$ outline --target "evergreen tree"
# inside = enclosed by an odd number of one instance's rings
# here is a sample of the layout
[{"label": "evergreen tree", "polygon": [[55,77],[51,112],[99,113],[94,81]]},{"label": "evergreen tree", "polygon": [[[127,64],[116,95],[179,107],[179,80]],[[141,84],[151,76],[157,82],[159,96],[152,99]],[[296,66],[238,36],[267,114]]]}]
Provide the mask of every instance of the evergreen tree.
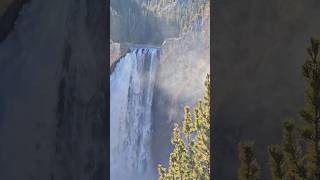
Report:
[{"label": "evergreen tree", "polygon": [[260,168],[255,157],[254,156],[253,147],[253,143],[251,142],[245,142],[243,143],[239,143],[239,147],[238,145],[239,151],[239,155],[240,165],[238,171],[238,179],[241,180],[255,180],[259,179],[260,172]]},{"label": "evergreen tree", "polygon": [[268,147],[269,159],[269,163],[271,175],[271,180],[280,180],[284,179],[285,175],[284,174],[284,155],[283,155],[281,146],[277,145],[271,145]]},{"label": "evergreen tree", "polygon": [[295,179],[299,180],[306,179],[306,170],[304,166],[303,155],[302,149],[300,145],[300,140],[298,135],[296,134],[294,121],[290,119],[284,122],[283,128],[282,147],[283,151],[285,167],[285,177],[288,179]]},{"label": "evergreen tree", "polygon": [[305,123],[301,129],[301,133],[302,137],[306,144],[306,152],[305,156],[307,164],[307,176],[310,178],[320,179],[320,149],[319,145],[320,135],[320,97],[319,93],[320,89],[320,71],[319,48],[319,41],[311,37],[311,46],[307,49],[308,57],[305,62],[303,66],[303,75],[305,79],[307,84],[305,100],[305,105],[304,109],[300,113]]},{"label": "evergreen tree", "polygon": [[319,141],[320,137],[319,132],[320,114],[320,97],[319,93],[320,89],[320,64],[318,55],[320,42],[311,37],[311,46],[307,49],[308,57],[303,66],[303,75],[306,81],[307,86],[305,100],[305,105],[300,114],[304,121],[297,129],[293,121],[294,120],[287,120],[283,126],[283,134],[281,146],[279,145],[273,145],[269,147],[269,164],[273,180],[283,179],[308,180],[320,180],[320,156]]},{"label": "evergreen tree", "polygon": [[284,122],[283,129],[283,134],[282,141],[281,145],[273,145],[269,146],[269,164],[271,173],[273,180],[284,179],[291,179],[300,180],[307,179],[305,164],[303,156],[303,153],[301,145],[299,135],[297,135],[296,129],[293,120],[290,119]]},{"label": "evergreen tree", "polygon": [[185,107],[184,117],[181,129],[177,123],[174,126],[171,142],[174,148],[169,157],[169,168],[164,168],[160,163],[158,166],[159,180],[174,180],[178,179],[185,180],[210,180],[210,79],[208,74],[205,82],[205,91],[203,99],[199,100],[193,114],[193,120],[189,107]]}]

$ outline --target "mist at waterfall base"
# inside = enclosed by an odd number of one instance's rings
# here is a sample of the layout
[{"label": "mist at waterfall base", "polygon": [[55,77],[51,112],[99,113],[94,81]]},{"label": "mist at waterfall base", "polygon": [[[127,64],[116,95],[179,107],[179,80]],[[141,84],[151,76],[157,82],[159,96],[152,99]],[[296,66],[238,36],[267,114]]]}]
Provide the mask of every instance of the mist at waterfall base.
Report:
[{"label": "mist at waterfall base", "polygon": [[156,172],[157,168],[152,161],[151,156],[151,142],[151,110],[156,72],[158,60],[158,49],[154,48],[131,48],[127,54],[117,62],[110,77],[110,138],[111,150],[110,152],[111,180],[133,180],[156,179]]}]

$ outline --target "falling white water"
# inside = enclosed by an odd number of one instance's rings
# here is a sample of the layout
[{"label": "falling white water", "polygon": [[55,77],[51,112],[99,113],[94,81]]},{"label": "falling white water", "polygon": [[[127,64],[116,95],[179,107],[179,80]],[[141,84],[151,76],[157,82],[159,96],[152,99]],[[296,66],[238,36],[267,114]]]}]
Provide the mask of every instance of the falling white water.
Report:
[{"label": "falling white water", "polygon": [[153,91],[155,79],[158,57],[158,49],[154,48],[132,48],[116,65],[110,77],[110,132],[110,141],[111,147],[110,162],[111,180],[149,180],[156,179],[154,173],[157,167],[153,167],[152,159],[150,155],[151,121],[151,110],[153,95]]}]

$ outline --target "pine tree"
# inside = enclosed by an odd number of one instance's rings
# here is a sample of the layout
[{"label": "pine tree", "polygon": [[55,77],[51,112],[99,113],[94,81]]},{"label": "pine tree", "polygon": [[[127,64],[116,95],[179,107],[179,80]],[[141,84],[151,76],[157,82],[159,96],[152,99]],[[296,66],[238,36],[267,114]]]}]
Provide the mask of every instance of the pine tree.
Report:
[{"label": "pine tree", "polygon": [[254,157],[253,146],[253,142],[245,142],[243,143],[239,143],[239,147],[238,145],[239,151],[239,155],[240,165],[238,171],[238,179],[241,180],[255,180],[259,179],[260,171],[260,167],[257,162],[256,158]]},{"label": "pine tree", "polygon": [[269,163],[271,175],[271,180],[280,180],[284,179],[285,175],[284,168],[284,157],[281,146],[279,145],[270,145],[268,148],[269,159]]},{"label": "pine tree", "polygon": [[283,123],[283,134],[282,141],[281,145],[273,145],[269,146],[269,164],[273,180],[283,179],[289,179],[302,180],[307,178],[306,173],[306,169],[304,164],[303,153],[301,145],[299,136],[296,131],[295,125],[293,120],[289,119]]},{"label": "pine tree", "polygon": [[302,128],[301,133],[303,139],[306,143],[306,147],[307,151],[305,157],[307,161],[307,174],[309,178],[314,178],[318,180],[320,179],[320,149],[319,145],[320,135],[320,93],[319,95],[320,87],[320,72],[319,49],[320,41],[311,37],[311,46],[307,49],[308,57],[305,62],[303,66],[303,75],[305,79],[307,84],[305,100],[305,105],[304,109],[300,113],[305,122]]},{"label": "pine tree", "polygon": [[184,117],[181,129],[178,124],[174,124],[173,133],[171,140],[171,142],[174,147],[173,151],[169,154],[169,168],[164,168],[160,163],[158,166],[159,180],[174,180],[178,179],[185,180],[210,180],[210,111],[210,79],[208,74],[205,83],[205,91],[203,99],[199,100],[194,110],[193,117],[191,116],[190,107],[185,107]]},{"label": "pine tree", "polygon": [[196,160],[194,164],[196,173],[199,175],[200,179],[209,179],[210,169],[210,114],[210,88],[209,75],[207,75],[207,80],[205,83],[205,94],[203,100],[200,100],[197,105],[194,111],[194,120],[196,135],[194,140],[191,146],[193,158],[191,158]]},{"label": "pine tree", "polygon": [[320,151],[319,146],[320,134],[320,113],[320,97],[319,93],[320,89],[320,63],[318,55],[320,42],[311,37],[311,46],[307,49],[308,57],[303,66],[303,75],[307,84],[305,100],[305,105],[300,114],[304,121],[299,127],[295,127],[293,120],[287,120],[283,126],[283,136],[281,145],[273,145],[269,147],[269,164],[273,180],[284,179],[307,180],[320,180]]},{"label": "pine tree", "polygon": [[282,146],[284,158],[285,166],[285,177],[289,179],[294,179],[299,180],[306,179],[306,170],[304,165],[302,148],[300,145],[301,140],[300,139],[295,130],[295,125],[293,120],[292,119],[288,119],[288,120],[284,122],[283,129]]}]

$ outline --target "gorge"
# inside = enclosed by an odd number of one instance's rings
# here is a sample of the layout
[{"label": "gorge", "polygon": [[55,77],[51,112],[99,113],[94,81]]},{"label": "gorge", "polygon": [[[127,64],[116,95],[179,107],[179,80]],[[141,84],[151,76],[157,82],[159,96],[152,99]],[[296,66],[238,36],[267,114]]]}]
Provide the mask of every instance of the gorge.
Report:
[{"label": "gorge", "polygon": [[[168,161],[169,153],[171,149],[170,138],[172,134],[173,123],[177,122],[181,123],[183,116],[183,110],[186,105],[193,107],[198,99],[203,94],[203,84],[206,74],[210,72],[209,43],[209,16],[203,16],[193,23],[189,31],[176,38],[168,38],[158,47],[154,48],[148,44],[121,43],[111,42],[110,51],[110,61],[112,62],[110,68],[110,121],[111,125],[110,134],[111,150],[110,155],[111,175],[111,179],[118,179],[122,180],[130,178],[143,179],[157,179],[157,163],[167,165]],[[147,95],[151,90],[153,95],[146,103]],[[127,169],[124,176],[123,169]],[[153,68],[149,66],[155,63]]]}]

